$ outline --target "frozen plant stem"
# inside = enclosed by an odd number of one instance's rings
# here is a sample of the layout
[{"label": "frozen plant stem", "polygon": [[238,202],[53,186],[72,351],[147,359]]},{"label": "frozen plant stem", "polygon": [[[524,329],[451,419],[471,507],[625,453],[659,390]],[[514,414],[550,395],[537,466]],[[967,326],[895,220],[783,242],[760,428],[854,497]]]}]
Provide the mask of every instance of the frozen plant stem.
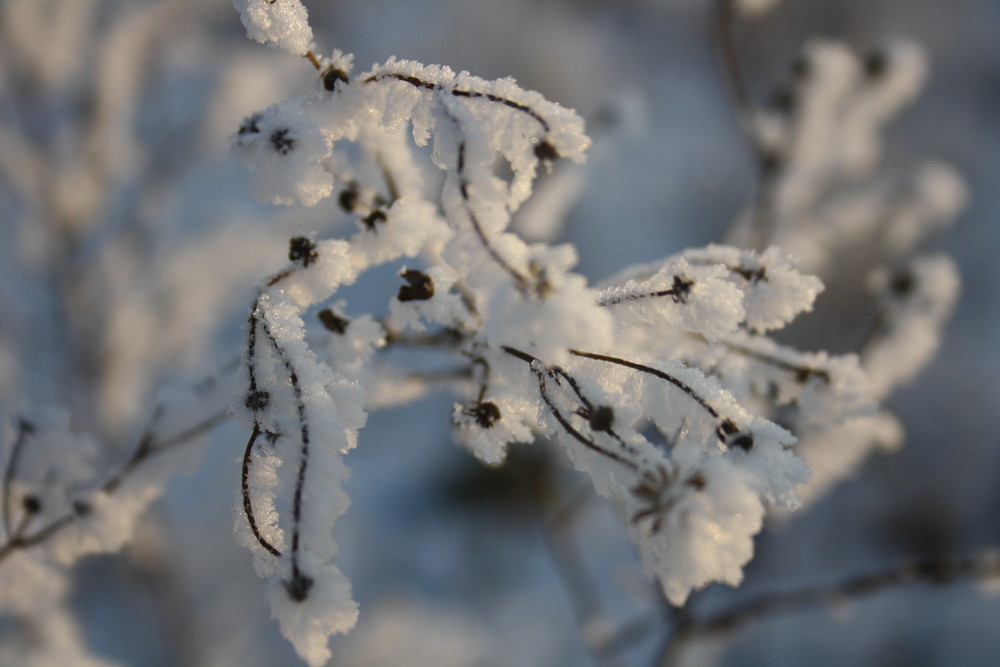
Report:
[{"label": "frozen plant stem", "polygon": [[663,667],[670,667],[679,664],[685,644],[703,638],[736,632],[743,627],[775,615],[798,612],[818,607],[829,606],[882,592],[897,587],[914,583],[928,583],[936,585],[948,585],[961,578],[985,580],[1000,577],[1000,554],[995,549],[967,556],[943,556],[910,560],[879,572],[855,576],[838,583],[817,585],[793,591],[765,594],[704,618],[686,614],[672,632],[657,663]]},{"label": "frozen plant stem", "polygon": [[[155,441],[150,433],[146,433],[140,438],[139,444],[117,472],[98,487],[99,492],[109,495],[115,493],[125,479],[144,462],[184,444],[206,433],[230,417],[227,410],[211,416],[183,431],[161,441]],[[0,546],[0,563],[16,551],[40,545],[79,519],[88,515],[89,507],[77,504],[73,511],[51,521],[43,527],[26,536],[27,521],[33,516],[27,511],[19,524]]]}]

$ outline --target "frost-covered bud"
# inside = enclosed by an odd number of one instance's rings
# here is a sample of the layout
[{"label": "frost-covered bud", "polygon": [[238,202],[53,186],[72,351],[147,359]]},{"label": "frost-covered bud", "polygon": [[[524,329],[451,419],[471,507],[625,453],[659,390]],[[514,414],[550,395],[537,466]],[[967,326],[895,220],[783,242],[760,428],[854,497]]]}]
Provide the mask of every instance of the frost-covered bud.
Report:
[{"label": "frost-covered bud", "polygon": [[537,423],[537,409],[533,403],[522,398],[510,395],[488,395],[481,400],[476,400],[464,405],[455,404],[452,415],[455,437],[461,444],[475,454],[479,460],[488,465],[494,466],[502,464],[506,457],[508,445],[519,442],[524,443],[534,440],[532,425]]},{"label": "frost-covered bud", "polygon": [[4,529],[9,532],[21,519],[21,512],[36,516],[35,520],[54,520],[73,511],[73,504],[78,494],[94,483],[96,474],[96,448],[90,440],[71,430],[69,414],[63,409],[47,407],[34,409],[22,415],[17,424],[18,433],[14,441],[16,448],[9,456],[5,493],[18,504],[16,509],[5,501]]},{"label": "frost-covered bud", "polygon": [[353,54],[346,54],[339,50],[335,50],[330,58],[322,60],[320,74],[320,79],[322,86],[326,91],[333,92],[350,82],[350,74],[353,68]]},{"label": "frost-covered bud", "polygon": [[300,0],[233,0],[233,6],[240,14],[241,20],[247,31],[248,37],[258,42],[282,49],[296,55],[304,55],[310,50],[313,40],[313,34],[308,22],[307,11]]},{"label": "frost-covered bud", "polygon": [[822,283],[817,277],[803,274],[796,269],[794,260],[776,247],[771,247],[760,253],[733,247],[713,244],[701,249],[686,250],[682,255],[691,262],[706,263],[718,263],[726,267],[730,273],[729,277],[743,292],[746,325],[751,331],[762,332],[782,328],[801,313],[810,311],[816,298],[823,288]]},{"label": "frost-covered bud", "polygon": [[[686,477],[667,478],[662,487],[649,494],[632,493],[630,533],[638,547],[646,573],[658,578],[668,600],[675,605],[682,605],[692,591],[716,581],[735,586],[742,582],[742,570],[753,554],[753,537],[761,528],[765,510],[758,496],[746,486],[738,469],[720,456],[705,462],[698,472]],[[642,482],[635,489],[643,489]]]},{"label": "frost-covered bud", "polygon": [[299,97],[271,107],[246,119],[232,139],[233,150],[242,158],[254,164],[252,193],[258,200],[269,203],[313,205],[333,192],[333,177],[323,163],[332,155],[332,141],[320,126],[322,111],[311,98]]},{"label": "frost-covered bud", "polygon": [[960,283],[958,273],[953,261],[944,255],[916,257],[910,264],[891,271],[877,271],[871,279],[872,286],[881,296],[883,304],[882,324],[862,352],[862,365],[871,378],[875,397],[882,397],[892,388],[909,381],[927,362],[938,347],[943,326],[949,316],[956,300]]},{"label": "frost-covered bud", "polygon": [[601,293],[597,303],[609,310],[623,326],[645,325],[668,328],[677,328],[699,333],[711,340],[732,332],[746,316],[743,303],[743,293],[728,280],[728,270],[723,266],[694,266],[682,258],[671,258],[652,276],[644,280],[629,280],[619,286],[608,289]]},{"label": "frost-covered bud", "polygon": [[403,330],[422,331],[429,324],[438,324],[448,328],[459,325],[468,318],[468,309],[461,296],[452,289],[456,282],[456,277],[442,267],[434,267],[425,272],[414,269],[404,269],[400,274],[404,282],[399,288],[396,297],[390,303],[390,323]]}]

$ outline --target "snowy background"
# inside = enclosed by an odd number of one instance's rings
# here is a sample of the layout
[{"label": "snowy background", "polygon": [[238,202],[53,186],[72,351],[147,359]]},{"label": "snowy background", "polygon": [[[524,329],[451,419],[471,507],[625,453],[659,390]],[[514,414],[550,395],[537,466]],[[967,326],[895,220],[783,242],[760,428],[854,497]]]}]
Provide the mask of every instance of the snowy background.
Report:
[{"label": "snowy background", "polygon": [[[0,3],[1,140],[0,411],[6,417],[30,402],[67,404],[81,427],[102,436],[110,453],[126,445],[156,385],[198,378],[236,354],[252,284],[284,261],[289,236],[312,231],[331,233],[348,223],[333,201],[310,210],[263,207],[248,197],[249,172],[228,153],[228,138],[246,114],[307,88],[313,71],[306,61],[249,42],[228,1]],[[1000,544],[1000,308],[998,304],[1000,216],[1000,6],[992,0],[815,0],[787,3],[737,29],[737,43],[753,97],[762,102],[810,35],[834,36],[863,51],[899,34],[926,46],[932,69],[926,91],[889,130],[886,157],[892,165],[932,156],[953,164],[968,182],[972,203],[954,228],[931,242],[956,257],[964,292],[939,355],[918,380],[891,400],[909,436],[902,451],[877,457],[802,513],[767,525],[742,589],[711,588],[694,601],[699,609],[721,608],[747,596],[875,571],[913,555],[965,553]],[[641,631],[612,664],[648,664],[664,637],[658,608],[619,520],[572,472],[540,464],[527,449],[502,471],[484,469],[451,442],[451,398],[440,396],[373,415],[350,457],[352,507],[336,529],[342,570],[351,578],[362,615],[356,630],[333,643],[335,665],[578,665],[593,660],[583,646],[634,620]],[[719,74],[704,2],[693,0],[384,0],[318,0],[308,4],[320,52],[353,51],[360,70],[393,54],[493,78],[507,75],[582,114],[593,129],[586,191],[568,213],[564,235],[579,247],[582,272],[597,280],[625,265],[718,240],[753,191],[754,168]],[[73,599],[94,652],[127,665],[295,665],[296,657],[269,617],[248,554],[230,538],[245,433],[232,423],[214,431],[199,466],[172,481],[123,557],[94,557],[81,564]],[[995,634],[1000,600],[977,584],[958,582],[943,588],[915,585],[844,605],[754,622],[701,654],[725,665],[984,664],[1000,660]],[[848,352],[861,336],[869,316],[862,305],[823,301],[798,335],[812,348]],[[599,600],[608,623],[578,627],[577,614]],[[568,502],[574,512],[545,529],[543,521]]]}]

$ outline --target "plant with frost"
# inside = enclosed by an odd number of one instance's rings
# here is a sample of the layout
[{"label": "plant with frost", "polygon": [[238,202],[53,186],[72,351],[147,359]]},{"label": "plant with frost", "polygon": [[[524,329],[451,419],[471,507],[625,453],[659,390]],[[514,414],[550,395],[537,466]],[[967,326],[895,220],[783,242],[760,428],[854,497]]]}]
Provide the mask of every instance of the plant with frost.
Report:
[{"label": "plant with frost", "polygon": [[[303,7],[296,1],[237,0],[249,37],[308,58],[318,71],[316,89],[247,117],[234,138],[234,147],[253,167],[253,194],[266,203],[312,205],[332,195],[357,218],[357,232],[345,239],[292,238],[288,266],[260,284],[249,310],[244,359],[245,389],[238,412],[251,433],[244,457],[238,528],[268,584],[272,611],[304,660],[317,665],[328,659],[327,635],[349,630],[357,617],[348,582],[332,561],[338,551],[330,530],[347,505],[345,453],[355,446],[371,403],[407,400],[419,378],[400,379],[398,369],[375,358],[377,350],[407,343],[443,349],[457,358],[453,419],[457,438],[487,465],[502,465],[509,445],[545,436],[559,443],[575,466],[589,475],[597,492],[619,506],[645,567],[674,605],[711,581],[738,585],[768,507],[791,509],[810,473],[793,448],[798,432],[872,439],[889,428],[873,403],[901,378],[868,378],[858,355],[809,354],[777,343],[768,335],[811,308],[823,285],[774,245],[760,252],[718,245],[678,253],[655,263],[630,268],[594,287],[572,271],[577,258],[572,247],[527,243],[509,231],[511,216],[529,197],[538,171],[563,158],[580,162],[589,143],[578,115],[507,79],[488,81],[443,67],[393,59],[355,75],[350,55],[316,56]],[[876,81],[859,82],[856,62],[839,47],[820,45],[808,49],[813,77],[803,77],[801,113],[752,117],[752,132],[769,162],[767,193],[753,210],[756,229],[801,251],[788,227],[818,236],[802,210],[827,205],[829,191],[874,163],[878,127],[914,89],[914,53],[906,47],[885,57]],[[934,333],[948,310],[955,286],[946,265],[927,260],[915,274],[937,288],[924,289],[886,277],[888,319]],[[382,316],[354,313],[338,293],[374,267],[401,262],[401,286]],[[425,156],[443,175],[439,194],[430,196],[418,164]],[[915,235],[917,214],[884,233]],[[306,317],[313,309],[327,340],[307,332]],[[940,172],[929,176],[931,190],[954,188]],[[880,346],[895,349],[892,329],[880,326]],[[877,371],[879,352],[874,347],[862,358]],[[746,13],[764,10],[764,3],[744,3]],[[938,207],[945,218],[955,207],[946,200]],[[913,352],[911,366],[919,367],[925,354]],[[862,196],[855,188],[843,196],[848,202]]]},{"label": "plant with frost", "polygon": [[[813,41],[767,110],[751,104],[731,57],[728,62],[746,134],[761,163],[758,195],[735,225],[729,243],[679,252],[653,263],[633,266],[594,286],[572,270],[577,258],[572,246],[526,242],[510,230],[511,219],[534,192],[539,170],[556,171],[560,159],[581,162],[589,143],[580,116],[507,79],[488,81],[443,67],[392,59],[357,75],[350,54],[316,55],[305,9],[298,0],[234,0],[250,38],[307,58],[316,69],[315,90],[246,117],[233,138],[234,150],[252,165],[252,192],[265,203],[310,206],[332,196],[357,222],[348,238],[292,237],[286,267],[259,282],[248,309],[238,390],[223,376],[189,391],[163,393],[129,456],[110,474],[102,473],[90,439],[71,430],[64,411],[30,410],[18,421],[4,468],[0,565],[4,611],[38,621],[54,638],[37,660],[80,664],[81,642],[60,604],[67,594],[66,567],[85,554],[116,550],[131,537],[136,519],[185,457],[178,446],[222,420],[207,396],[237,395],[233,409],[250,434],[243,455],[235,528],[267,583],[271,611],[302,658],[314,666],[330,658],[329,635],[350,630],[358,617],[349,582],[335,564],[334,523],[348,508],[346,454],[355,447],[369,410],[407,401],[445,383],[456,397],[451,416],[456,439],[486,465],[502,465],[511,444],[551,440],[619,511],[647,571],[675,606],[712,581],[738,585],[767,511],[792,509],[852,469],[871,447],[898,445],[901,427],[878,403],[915,374],[931,355],[958,288],[956,274],[947,257],[913,255],[922,238],[955,217],[965,199],[961,183],[949,168],[932,163],[904,176],[878,174],[880,128],[918,90],[924,68],[918,49],[903,42],[864,60],[837,44]],[[801,351],[771,336],[811,308],[825,281],[838,280],[844,252],[867,248],[864,267],[878,302],[877,317],[856,355]],[[385,264],[399,268],[400,285],[381,313],[356,312],[341,291]],[[399,346],[433,350],[453,361],[433,370],[405,368],[387,351]],[[721,33],[729,31],[734,15],[766,12],[772,0],[719,1]],[[31,647],[8,646],[0,656],[16,662]]]}]

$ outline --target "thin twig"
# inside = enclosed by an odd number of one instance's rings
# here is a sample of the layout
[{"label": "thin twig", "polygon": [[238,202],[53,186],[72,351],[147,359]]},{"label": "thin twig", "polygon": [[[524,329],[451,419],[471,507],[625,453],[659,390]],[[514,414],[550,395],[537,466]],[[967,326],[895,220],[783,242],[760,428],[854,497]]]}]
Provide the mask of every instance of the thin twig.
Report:
[{"label": "thin twig", "polygon": [[259,425],[255,423],[254,428],[245,449],[241,470],[241,489],[244,512],[254,537],[263,548],[276,557],[280,557],[282,553],[263,536],[258,527],[253,509],[249,488],[249,476],[252,459],[252,452],[255,442],[261,431]]},{"label": "thin twig", "polygon": [[673,664],[686,642],[703,637],[734,632],[749,624],[770,616],[800,611],[875,594],[898,586],[920,582],[938,585],[950,584],[958,577],[984,579],[1000,576],[1000,552],[992,550],[968,556],[930,557],[910,560],[879,572],[855,576],[837,583],[816,585],[793,591],[772,593],[740,603],[720,612],[704,618],[690,618],[677,625],[661,656],[661,666]]},{"label": "thin twig", "polygon": [[[103,483],[98,489],[101,493],[114,494],[126,477],[144,462],[164,452],[177,447],[206,432],[228,418],[228,410],[214,415],[183,431],[158,443],[151,440],[148,434],[142,437],[139,444],[120,470]],[[18,550],[39,545],[87,514],[87,508],[83,507],[61,516],[30,535],[24,535],[18,530],[0,546],[0,562]]]},{"label": "thin twig", "polygon": [[4,474],[2,508],[4,533],[8,538],[13,534],[12,527],[12,511],[11,499],[13,480],[23,447],[28,435],[33,431],[33,426],[28,422],[22,419],[17,424],[17,433]]}]

